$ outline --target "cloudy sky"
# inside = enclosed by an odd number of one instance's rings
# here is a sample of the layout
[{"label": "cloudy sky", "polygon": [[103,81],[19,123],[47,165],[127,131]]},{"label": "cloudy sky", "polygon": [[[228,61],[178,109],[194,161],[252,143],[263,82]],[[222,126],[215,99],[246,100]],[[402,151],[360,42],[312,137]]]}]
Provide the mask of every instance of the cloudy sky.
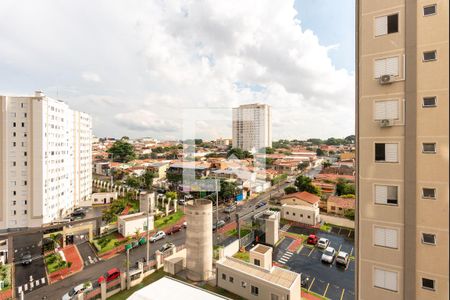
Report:
[{"label": "cloudy sky", "polygon": [[186,124],[195,124],[195,135],[199,138],[231,137],[231,108],[246,103],[260,102],[272,105],[274,138],[343,137],[354,133],[354,0],[263,0],[191,1],[173,0],[91,1],[1,0],[0,5],[0,94],[27,95],[40,88],[48,95],[68,102],[72,108],[90,113],[93,117],[93,131],[98,136],[149,136],[162,139],[182,138]]}]

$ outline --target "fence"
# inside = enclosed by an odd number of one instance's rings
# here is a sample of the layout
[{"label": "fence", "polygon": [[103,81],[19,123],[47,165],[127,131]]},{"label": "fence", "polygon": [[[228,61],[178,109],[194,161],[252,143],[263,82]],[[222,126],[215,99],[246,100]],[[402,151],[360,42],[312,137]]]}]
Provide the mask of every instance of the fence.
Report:
[{"label": "fence", "polygon": [[253,243],[254,239],[255,239],[254,235],[254,231],[251,231],[250,233],[240,239],[241,248],[242,247],[246,247],[252,243]]},{"label": "fence", "polygon": [[101,299],[101,287],[99,286],[97,287],[96,287],[92,290],[84,293],[83,298],[84,300],[88,300]]}]

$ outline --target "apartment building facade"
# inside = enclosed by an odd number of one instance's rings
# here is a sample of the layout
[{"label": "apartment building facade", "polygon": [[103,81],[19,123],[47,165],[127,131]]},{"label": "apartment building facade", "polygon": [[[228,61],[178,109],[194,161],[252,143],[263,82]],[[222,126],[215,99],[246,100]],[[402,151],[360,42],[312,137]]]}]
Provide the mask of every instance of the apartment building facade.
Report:
[{"label": "apartment building facade", "polygon": [[232,115],[232,144],[233,148],[238,148],[249,151],[254,152],[262,148],[272,146],[272,128],[271,124],[272,120],[271,111],[271,107],[266,104],[250,104],[242,105],[236,108],[233,108]]},{"label": "apartment building facade", "polygon": [[356,5],[357,25],[357,94],[356,101],[358,178],[357,183],[357,259],[356,298],[364,300],[371,299],[449,299],[449,214],[448,173],[449,169],[448,92],[449,70],[448,50],[449,2],[445,0],[383,0],[379,1],[359,0]]},{"label": "apartment building facade", "polygon": [[1,145],[0,152],[0,230],[29,227],[37,227],[63,217],[75,207],[81,205],[90,198],[91,193],[92,173],[92,132],[91,117],[84,113],[71,110],[66,103],[47,97],[41,92],[36,92],[34,96],[0,96],[1,109],[0,120],[1,127],[0,134]]}]

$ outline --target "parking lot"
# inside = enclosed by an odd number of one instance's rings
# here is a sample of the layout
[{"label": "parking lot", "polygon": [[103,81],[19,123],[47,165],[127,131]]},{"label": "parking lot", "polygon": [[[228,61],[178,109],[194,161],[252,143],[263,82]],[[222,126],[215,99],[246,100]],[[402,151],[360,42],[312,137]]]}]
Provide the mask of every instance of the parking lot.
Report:
[{"label": "parking lot", "polygon": [[[321,258],[323,250],[310,246],[305,246],[297,253],[293,253],[287,250],[289,246],[294,240],[290,238],[285,238],[277,247],[274,254],[274,259],[277,263],[285,265],[291,270],[302,274],[302,279],[308,276],[309,280],[304,288],[330,299],[344,300],[345,299],[355,299],[354,288],[355,262],[353,258],[346,267],[337,265],[335,261],[331,264],[322,263]],[[319,237],[323,237],[330,240],[330,247],[336,248],[336,251],[343,251],[349,253],[351,257],[354,253],[354,244],[351,231],[347,229],[343,230],[339,228],[329,233],[323,232],[316,229],[297,227],[290,227],[287,231],[299,234],[315,234]],[[340,230],[341,235],[338,234]]]},{"label": "parking lot", "polygon": [[82,258],[85,267],[92,265],[98,262],[99,262],[99,260],[93,248],[89,242],[84,242],[82,243],[77,245],[78,250]]}]

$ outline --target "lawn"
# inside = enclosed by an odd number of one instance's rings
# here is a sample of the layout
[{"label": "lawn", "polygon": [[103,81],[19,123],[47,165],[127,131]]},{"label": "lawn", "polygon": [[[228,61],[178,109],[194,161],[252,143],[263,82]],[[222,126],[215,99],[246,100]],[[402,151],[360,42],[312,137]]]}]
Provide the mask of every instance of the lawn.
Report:
[{"label": "lawn", "polygon": [[232,256],[235,258],[240,259],[244,261],[248,262],[250,261],[249,252],[238,252]]},{"label": "lawn", "polygon": [[4,283],[4,287],[2,290],[2,291],[7,290],[10,288],[11,288],[11,265],[9,264],[5,265],[0,265],[0,281],[3,281]]},{"label": "lawn", "polygon": [[[237,229],[233,229],[226,232],[227,237],[228,236],[233,236],[238,237],[238,234]],[[245,236],[251,232],[251,230],[247,229],[242,229],[240,230],[241,238]]]},{"label": "lawn", "polygon": [[127,242],[127,240],[125,239],[121,241],[118,240],[119,235],[115,232],[114,232],[99,238],[93,240],[93,244],[98,252],[99,253],[103,253],[109,251],[122,244]]},{"label": "lawn", "polygon": [[320,230],[328,232],[330,232],[332,227],[330,224],[326,223],[324,223],[324,224],[320,226]]},{"label": "lawn", "polygon": [[67,263],[66,263],[58,253],[53,253],[51,254],[46,256],[45,258],[45,262],[49,274],[55,272],[64,268],[66,268]]},{"label": "lawn", "polygon": [[164,227],[168,227],[178,222],[184,215],[183,211],[179,210],[179,211],[159,219],[155,220],[154,225],[155,229],[160,229]]}]

